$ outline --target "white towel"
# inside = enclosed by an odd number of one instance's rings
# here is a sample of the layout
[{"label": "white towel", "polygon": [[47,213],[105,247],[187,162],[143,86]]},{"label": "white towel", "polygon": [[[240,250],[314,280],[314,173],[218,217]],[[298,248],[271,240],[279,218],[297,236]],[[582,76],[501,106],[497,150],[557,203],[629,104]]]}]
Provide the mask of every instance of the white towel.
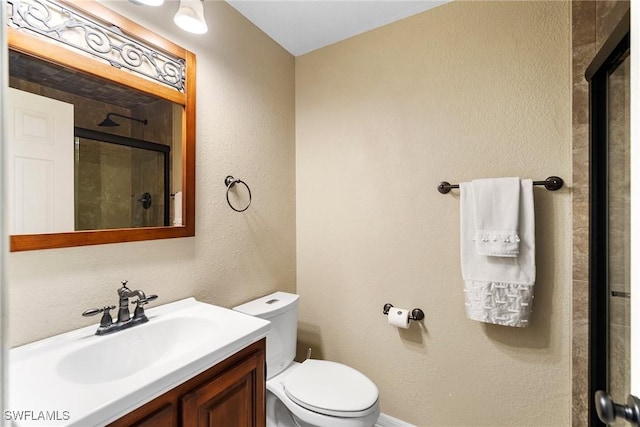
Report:
[{"label": "white towel", "polygon": [[173,226],[181,226],[183,225],[182,216],[182,191],[179,191],[175,193],[174,198],[174,215]]},{"label": "white towel", "polygon": [[519,219],[520,178],[492,178],[491,179],[472,180],[474,198],[473,209],[475,217],[475,246],[479,254],[491,256],[512,257],[517,257],[519,253],[518,223]]},{"label": "white towel", "polygon": [[472,183],[460,183],[461,253],[461,265],[465,287],[466,313],[470,319],[495,324],[520,327],[527,326],[531,308],[536,271],[535,266],[535,225],[532,180],[520,180],[520,186],[518,231],[520,238],[518,257],[497,257],[478,254],[475,243],[474,189]]}]

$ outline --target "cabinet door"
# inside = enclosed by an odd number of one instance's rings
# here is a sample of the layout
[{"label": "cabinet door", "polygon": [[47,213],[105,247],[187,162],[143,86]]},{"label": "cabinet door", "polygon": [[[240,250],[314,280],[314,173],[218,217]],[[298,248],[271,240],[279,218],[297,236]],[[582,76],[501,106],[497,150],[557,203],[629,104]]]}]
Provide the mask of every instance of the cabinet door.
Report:
[{"label": "cabinet door", "polygon": [[180,400],[182,408],[182,426],[187,427],[264,427],[264,359],[263,354],[255,354],[241,363],[213,378],[202,386],[183,396]]},{"label": "cabinet door", "polygon": [[156,427],[161,426],[166,427],[175,426],[176,424],[174,406],[170,404],[168,404],[151,413],[146,416],[138,421],[131,424],[131,427]]},{"label": "cabinet door", "polygon": [[265,352],[266,342],[263,338],[198,375],[190,379],[112,423],[107,427],[177,427],[206,426],[229,427],[265,427],[266,420],[265,407]]},{"label": "cabinet door", "polygon": [[177,404],[164,400],[160,398],[143,406],[108,425],[108,427],[178,427],[177,418]]}]

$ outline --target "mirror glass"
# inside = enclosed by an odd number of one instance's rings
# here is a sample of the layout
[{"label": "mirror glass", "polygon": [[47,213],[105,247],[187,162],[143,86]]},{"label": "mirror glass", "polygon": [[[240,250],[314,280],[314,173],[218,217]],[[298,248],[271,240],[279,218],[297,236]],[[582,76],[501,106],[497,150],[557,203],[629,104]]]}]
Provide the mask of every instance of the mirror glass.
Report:
[{"label": "mirror glass", "polygon": [[[182,165],[180,161],[183,106],[14,51],[9,52],[9,85],[13,90],[8,102],[25,113],[8,123],[9,133],[18,147],[13,152],[22,158],[25,149],[30,160],[19,159],[10,178],[12,188],[28,197],[21,197],[20,211],[11,210],[14,217],[10,222],[10,234],[49,233],[91,230],[182,225],[182,208],[176,209],[176,193],[180,204]],[[46,146],[40,150],[41,141],[34,134],[40,117],[47,117],[51,109],[60,110],[72,110],[72,117],[55,117],[50,123],[56,129],[47,129],[44,122],[40,131],[46,135],[59,132],[58,127],[68,127],[66,133],[73,132],[73,138],[66,140],[52,153],[47,153],[48,138],[43,141]],[[51,199],[67,205],[53,212],[42,206]],[[59,177],[55,170],[48,171],[50,156],[56,169],[73,168],[73,174],[64,169]]]},{"label": "mirror glass", "polygon": [[11,251],[20,251],[195,236],[195,161],[196,55],[94,1],[7,0],[6,4],[10,78],[6,96],[7,116],[5,120],[7,139],[8,224]]}]

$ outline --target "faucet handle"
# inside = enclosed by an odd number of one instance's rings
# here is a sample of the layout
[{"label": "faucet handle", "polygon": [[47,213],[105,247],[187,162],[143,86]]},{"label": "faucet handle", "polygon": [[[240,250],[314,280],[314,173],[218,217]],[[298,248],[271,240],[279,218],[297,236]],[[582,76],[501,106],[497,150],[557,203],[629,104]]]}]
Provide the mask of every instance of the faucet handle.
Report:
[{"label": "faucet handle", "polygon": [[144,298],[140,298],[132,303],[137,304],[134,312],[133,321],[146,322],[148,319],[144,312],[144,305],[158,298],[158,295],[150,295]]},{"label": "faucet handle", "polygon": [[95,315],[101,313],[103,313],[100,323],[100,327],[110,326],[113,320],[110,314],[110,310],[115,309],[115,305],[110,306],[105,306],[100,309],[90,309],[83,312],[81,316],[87,317]]},{"label": "faucet handle", "polygon": [[122,280],[121,283],[121,287],[117,289],[117,292],[120,298],[128,297],[129,295],[130,290],[127,286],[128,282],[128,280]]},{"label": "faucet handle", "polygon": [[100,313],[103,312],[103,309],[91,309],[84,311],[82,314],[83,317],[87,317],[95,315]]},{"label": "faucet handle", "polygon": [[81,316],[87,317],[95,315],[104,312],[109,312],[109,310],[115,309],[115,305],[111,305],[113,306],[106,306],[100,309],[89,309],[83,312]]},{"label": "faucet handle", "polygon": [[145,305],[150,302],[158,298],[158,296],[156,295],[150,295],[144,298],[139,298],[138,300],[131,302],[137,304],[138,307]]}]

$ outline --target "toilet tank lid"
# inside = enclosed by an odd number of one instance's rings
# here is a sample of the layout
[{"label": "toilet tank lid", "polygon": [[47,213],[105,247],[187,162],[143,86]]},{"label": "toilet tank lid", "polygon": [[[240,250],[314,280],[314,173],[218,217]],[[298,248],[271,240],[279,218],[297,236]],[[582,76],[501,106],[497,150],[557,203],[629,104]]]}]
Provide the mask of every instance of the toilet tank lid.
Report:
[{"label": "toilet tank lid", "polygon": [[296,308],[299,295],[283,292],[276,292],[248,302],[233,308],[233,310],[264,319],[268,319],[290,309]]}]

